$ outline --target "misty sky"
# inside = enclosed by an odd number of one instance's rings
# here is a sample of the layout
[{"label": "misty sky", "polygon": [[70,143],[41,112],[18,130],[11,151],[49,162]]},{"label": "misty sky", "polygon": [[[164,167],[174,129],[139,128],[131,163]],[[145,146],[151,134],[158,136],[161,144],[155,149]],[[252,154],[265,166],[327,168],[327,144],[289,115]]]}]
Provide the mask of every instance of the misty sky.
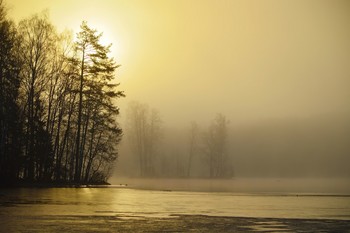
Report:
[{"label": "misty sky", "polygon": [[117,74],[121,87],[128,97],[120,101],[123,116],[126,104],[132,100],[144,102],[159,110],[164,122],[170,125],[186,124],[193,119],[206,123],[219,112],[224,114],[231,120],[231,124],[249,123],[271,118],[312,118],[324,115],[335,115],[350,114],[350,1],[330,0],[230,0],[167,0],[150,1],[116,0],[25,0],[5,0],[10,9],[9,15],[17,21],[48,8],[53,23],[60,30],[67,28],[77,31],[82,20],[87,20],[89,24],[104,33],[104,41],[113,43],[113,55],[118,63],[122,65]]}]

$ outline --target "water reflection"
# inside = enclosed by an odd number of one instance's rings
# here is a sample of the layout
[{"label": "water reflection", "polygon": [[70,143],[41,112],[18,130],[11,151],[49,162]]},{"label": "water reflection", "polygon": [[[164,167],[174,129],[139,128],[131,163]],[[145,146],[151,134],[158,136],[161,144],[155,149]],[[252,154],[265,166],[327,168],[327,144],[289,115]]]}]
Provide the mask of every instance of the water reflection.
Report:
[{"label": "water reflection", "polygon": [[118,215],[122,217],[167,217],[176,214],[195,214],[217,216],[263,217],[273,218],[334,219],[346,219],[350,220],[350,196],[304,195],[300,196],[294,195],[258,195],[227,193],[189,192],[174,191],[172,192],[141,190],[130,189],[126,188],[49,188],[47,189],[22,189],[0,190],[0,216],[13,215],[19,216],[36,215],[46,216],[47,215],[70,215],[113,216]]}]

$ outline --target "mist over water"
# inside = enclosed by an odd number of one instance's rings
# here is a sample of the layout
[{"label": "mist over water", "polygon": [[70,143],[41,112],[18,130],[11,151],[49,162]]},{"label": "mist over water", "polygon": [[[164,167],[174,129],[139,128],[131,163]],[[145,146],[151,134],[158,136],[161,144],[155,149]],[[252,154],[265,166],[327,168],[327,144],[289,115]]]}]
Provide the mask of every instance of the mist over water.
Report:
[{"label": "mist over water", "polygon": [[[267,120],[245,125],[237,125],[231,121],[229,126],[227,152],[233,167],[233,174],[230,178],[267,178],[280,179],[284,178],[309,179],[350,179],[350,171],[347,166],[350,162],[350,122],[347,117],[332,117],[328,116],[317,118],[296,118]],[[162,138],[158,144],[155,158],[156,170],[155,177],[179,177],[186,178],[189,154],[188,150],[189,132],[185,127],[165,127]],[[115,180],[119,177],[133,177],[139,175],[139,165],[137,156],[133,153],[126,136],[121,145],[119,162],[116,167]],[[193,159],[190,178],[207,177],[209,168],[203,152],[200,147]],[[202,131],[206,130],[205,126],[201,126]],[[163,169],[165,163],[168,167]],[[347,187],[350,183],[344,183]]]},{"label": "mist over water", "polygon": [[[232,165],[232,171],[228,178],[292,178],[341,179],[350,177],[350,119],[349,87],[350,83],[349,47],[350,31],[348,26],[350,4],[345,1],[305,1],[268,1],[264,2],[238,1],[215,3],[204,1],[197,5],[193,3],[188,5],[182,0],[178,6],[163,4],[147,8],[148,28],[161,38],[167,39],[167,44],[160,41],[149,41],[154,47],[154,63],[148,64],[139,78],[130,78],[124,82],[126,88],[130,88],[129,99],[121,101],[122,118],[121,123],[125,130],[125,136],[121,145],[119,163],[116,168],[116,176],[139,176],[139,161],[128,141],[127,114],[128,103],[133,100],[140,101],[159,111],[162,122],[162,138],[157,142],[154,161],[156,165],[154,177],[186,177],[189,157],[189,130],[190,122],[195,121],[199,126],[199,148],[192,160],[190,178],[208,177],[209,169],[203,148],[203,137],[218,112],[223,114],[229,122],[228,127],[227,147],[229,160],[225,163]],[[164,23],[153,23],[156,17],[167,19]],[[350,182],[343,185],[350,186]]]},{"label": "mist over water", "polygon": [[114,185],[121,185],[125,187],[149,190],[172,191],[184,191],[207,192],[225,192],[239,194],[264,194],[287,195],[307,195],[311,194],[316,195],[350,195],[350,178],[244,178],[222,179],[200,179],[156,178],[136,178],[114,177],[109,180]]},{"label": "mist over water", "polygon": [[[295,193],[350,194],[350,171],[348,167],[350,160],[350,122],[348,117],[328,115],[322,117],[273,119],[260,121],[250,124],[236,124],[231,121],[229,126],[228,153],[235,172],[227,179],[205,179],[208,174],[209,167],[201,150],[194,156],[191,170],[191,174],[188,178],[185,171],[188,163],[188,146],[189,130],[184,127],[164,127],[163,136],[160,142],[155,160],[158,165],[157,174],[152,178],[137,178],[139,174],[138,160],[131,151],[126,138],[122,142],[119,159],[114,176],[109,180],[113,184],[127,184],[131,187],[147,189],[164,190],[173,190],[251,193]],[[162,168],[162,163],[166,158],[168,162],[166,170]],[[201,125],[201,129],[205,131],[205,126]]]}]

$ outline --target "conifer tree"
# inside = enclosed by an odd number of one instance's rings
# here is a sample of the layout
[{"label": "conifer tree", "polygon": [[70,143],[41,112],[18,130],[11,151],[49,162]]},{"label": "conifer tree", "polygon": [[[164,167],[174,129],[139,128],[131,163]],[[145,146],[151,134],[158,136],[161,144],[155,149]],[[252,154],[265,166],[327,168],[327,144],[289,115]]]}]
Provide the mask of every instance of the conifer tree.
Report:
[{"label": "conifer tree", "polygon": [[[77,36],[76,48],[78,53],[79,68],[80,72],[79,79],[77,128],[75,146],[75,169],[74,182],[80,182],[85,171],[85,180],[89,179],[88,178],[93,161],[92,160],[94,152],[92,150],[102,153],[103,150],[98,151],[98,147],[102,145],[101,139],[109,132],[114,131],[118,139],[121,135],[121,131],[115,121],[115,116],[119,113],[119,109],[113,104],[113,99],[124,96],[123,92],[114,90],[119,85],[110,83],[114,77],[114,72],[118,66],[112,58],[109,58],[110,46],[103,46],[99,41],[103,33],[98,34],[96,30],[90,28],[85,21],[81,26],[81,30]],[[108,137],[103,139],[108,141]],[[87,159],[86,153],[89,154]]]}]

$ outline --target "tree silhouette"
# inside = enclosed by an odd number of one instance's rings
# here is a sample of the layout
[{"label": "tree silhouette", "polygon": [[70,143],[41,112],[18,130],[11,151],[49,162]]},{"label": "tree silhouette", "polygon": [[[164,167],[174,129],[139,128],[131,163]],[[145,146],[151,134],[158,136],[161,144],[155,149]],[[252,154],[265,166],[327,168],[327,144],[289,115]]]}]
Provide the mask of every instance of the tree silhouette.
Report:
[{"label": "tree silhouette", "polygon": [[53,25],[49,22],[47,14],[36,15],[24,20],[19,23],[20,45],[20,51],[19,55],[23,65],[20,74],[21,76],[24,105],[25,115],[24,113],[26,127],[25,132],[25,136],[26,140],[25,149],[26,166],[24,172],[24,178],[33,181],[36,179],[36,166],[42,166],[39,164],[42,160],[37,157],[36,146],[36,138],[38,131],[45,130],[39,127],[44,127],[41,123],[43,115],[42,106],[43,108],[43,95],[49,76],[48,70],[51,62],[50,55],[54,45],[55,35]]},{"label": "tree silhouette", "polygon": [[[104,126],[107,131],[111,130],[121,136],[121,130],[114,125],[113,115],[117,115],[120,111],[112,103],[112,99],[124,96],[123,92],[117,92],[112,89],[119,85],[110,83],[113,77],[115,69],[119,66],[115,64],[114,59],[108,57],[111,45],[107,46],[102,46],[99,40],[103,33],[97,34],[96,30],[89,28],[86,22],[82,22],[81,29],[77,36],[76,49],[78,53],[78,58],[80,71],[78,96],[79,96],[78,108],[75,156],[75,173],[74,180],[79,183],[82,176],[84,161],[85,163],[84,155],[86,147],[88,130],[90,130],[90,135],[89,158],[87,170],[85,172],[85,181],[90,172],[93,153],[92,152],[92,143],[97,136],[96,131],[100,127]],[[102,143],[98,139],[97,144]],[[102,118],[106,122],[101,122]]]},{"label": "tree silhouette", "polygon": [[209,167],[209,178],[230,176],[232,169],[228,161],[227,149],[228,129],[228,121],[225,116],[221,114],[217,114],[216,118],[212,122],[208,129],[205,133],[203,138],[204,140],[204,154]]},{"label": "tree silhouette", "polygon": [[196,152],[198,145],[199,128],[197,123],[195,122],[191,122],[189,133],[189,137],[188,154],[188,158],[187,173],[187,177],[190,177],[190,173],[192,168],[192,164],[193,158],[196,153]]},{"label": "tree silhouette", "polygon": [[119,109],[115,104],[116,99],[124,96],[124,92],[116,90],[119,84],[113,82],[115,75],[115,71],[118,67],[113,58],[109,57],[110,47],[101,45],[99,41],[102,34],[88,27],[86,22],[82,23],[81,30],[77,35],[77,40],[74,44],[71,34],[66,32],[59,34],[50,22],[47,12],[36,14],[19,22],[18,27],[6,18],[6,10],[2,0],[0,0],[0,169],[1,183],[17,182],[21,181],[30,182],[59,182],[79,184],[86,183],[106,182],[111,173],[114,162],[118,156],[118,150],[117,146],[121,139],[122,131],[115,118],[119,113]]},{"label": "tree silhouette", "polygon": [[0,178],[1,182],[10,182],[16,179],[20,168],[21,162],[21,123],[20,110],[17,101],[18,99],[20,82],[19,73],[21,65],[17,58],[17,50],[19,43],[17,35],[17,31],[13,22],[7,19],[6,10],[3,1],[0,0]]},{"label": "tree silhouette", "polygon": [[145,104],[134,101],[129,104],[127,111],[127,126],[129,134],[128,135],[129,141],[133,151],[137,156],[139,161],[140,173],[141,176],[153,176],[155,172],[154,159],[156,151],[156,147],[161,136],[161,120],[158,112],[155,110],[150,111],[149,107]]}]

